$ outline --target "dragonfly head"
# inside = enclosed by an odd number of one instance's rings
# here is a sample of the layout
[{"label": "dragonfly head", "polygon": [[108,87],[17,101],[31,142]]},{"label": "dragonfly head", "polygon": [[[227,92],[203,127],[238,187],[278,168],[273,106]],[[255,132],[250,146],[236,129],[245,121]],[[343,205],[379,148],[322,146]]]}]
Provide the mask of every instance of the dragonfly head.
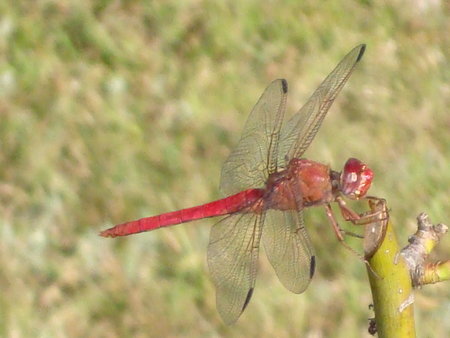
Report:
[{"label": "dragonfly head", "polygon": [[374,175],[372,170],[365,164],[357,159],[353,158],[349,158],[346,162],[340,178],[340,189],[343,194],[349,198],[354,199],[358,199],[364,197],[371,185],[372,181]]}]

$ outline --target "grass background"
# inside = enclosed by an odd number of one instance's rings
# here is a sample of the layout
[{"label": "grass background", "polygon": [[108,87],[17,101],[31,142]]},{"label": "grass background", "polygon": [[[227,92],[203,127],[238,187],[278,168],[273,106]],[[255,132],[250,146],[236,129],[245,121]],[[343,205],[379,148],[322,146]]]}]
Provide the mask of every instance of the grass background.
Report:
[{"label": "grass background", "polygon": [[[285,77],[290,83],[289,112],[297,110],[326,75],[351,48],[364,41],[368,46],[363,60],[336,101],[306,156],[327,163],[338,170],[350,155],[368,162],[377,175],[371,193],[388,199],[396,229],[404,243],[415,228],[415,216],[425,210],[434,222],[450,223],[450,36],[449,3],[441,0],[389,1],[267,1],[243,0],[238,2],[190,1],[1,1],[0,7],[0,336],[11,337],[189,337],[247,336],[252,337],[366,337],[371,298],[364,265],[337,243],[321,208],[307,211],[307,224],[317,252],[318,266],[313,282],[302,296],[291,294],[282,287],[263,256],[254,298],[236,325],[224,327],[215,309],[215,294],[207,273],[206,252],[210,220],[117,240],[98,238],[98,231],[117,223],[206,202],[219,197],[218,185],[221,165],[237,141],[246,117],[266,85],[275,78]],[[416,318],[419,337],[445,337],[450,335],[450,298],[447,285],[443,283],[416,291]],[[446,239],[436,251],[436,257],[449,258],[450,239]]]}]

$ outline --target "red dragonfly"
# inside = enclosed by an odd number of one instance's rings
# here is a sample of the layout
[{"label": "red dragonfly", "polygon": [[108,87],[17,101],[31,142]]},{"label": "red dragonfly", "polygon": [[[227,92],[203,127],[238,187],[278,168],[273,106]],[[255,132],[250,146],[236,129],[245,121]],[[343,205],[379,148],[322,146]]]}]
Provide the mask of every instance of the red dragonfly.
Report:
[{"label": "red dragonfly", "polygon": [[344,197],[355,200],[365,196],[371,184],[373,173],[363,162],[352,158],[347,161],[342,173],[331,170],[329,166],[306,159],[300,158],[315,136],[327,112],[356,65],[363,56],[365,45],[359,45],[349,52],[330,74],[325,79],[301,109],[282,125],[285,110],[288,88],[286,80],[280,79],[273,81],[266,89],[254,107],[245,125],[242,137],[224,164],[221,175],[221,189],[228,197],[202,205],[133,221],[115,226],[100,233],[104,237],[123,236],[210,217],[227,215],[212,227],[208,249],[208,265],[216,291],[217,309],[226,324],[235,322],[249,303],[255,286],[259,250],[261,237],[268,258],[282,284],[291,292],[300,293],[306,289],[314,273],[315,267],[314,251],[304,225],[302,210],[307,207],[323,205],[338,238],[342,240],[343,236],[330,207],[330,202],[337,202],[344,218],[354,222],[361,217],[345,205]]}]

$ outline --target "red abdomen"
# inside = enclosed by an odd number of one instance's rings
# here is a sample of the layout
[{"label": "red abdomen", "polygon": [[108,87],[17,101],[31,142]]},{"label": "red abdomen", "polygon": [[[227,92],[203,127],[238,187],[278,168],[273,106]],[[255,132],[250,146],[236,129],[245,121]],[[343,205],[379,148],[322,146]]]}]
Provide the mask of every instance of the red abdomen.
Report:
[{"label": "red abdomen", "polygon": [[158,228],[187,222],[199,219],[235,213],[243,210],[249,208],[248,212],[256,212],[251,208],[262,196],[264,191],[260,189],[249,189],[228,197],[202,205],[145,218],[117,225],[100,233],[101,236],[110,237],[124,236],[136,233],[153,230]]}]

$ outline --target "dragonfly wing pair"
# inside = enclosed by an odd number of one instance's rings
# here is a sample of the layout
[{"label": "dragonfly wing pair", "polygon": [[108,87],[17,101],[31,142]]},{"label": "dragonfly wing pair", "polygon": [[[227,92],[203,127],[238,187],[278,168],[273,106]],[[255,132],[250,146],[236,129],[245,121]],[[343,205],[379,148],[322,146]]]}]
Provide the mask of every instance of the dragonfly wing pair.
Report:
[{"label": "dragonfly wing pair", "polygon": [[[282,284],[292,292],[299,293],[305,290],[314,272],[314,258],[313,249],[304,226],[302,211],[302,205],[298,205],[298,210],[282,211],[269,209],[260,214],[245,212],[230,215],[212,227],[208,251],[208,263],[213,282],[216,286],[217,304],[219,312],[226,323],[232,323],[236,321],[247,305],[252,295],[256,279],[260,241],[262,236],[267,256]],[[301,156],[309,145],[317,132],[326,113],[363,54],[365,46],[361,45],[353,49],[326,78],[309,99],[305,105],[282,126],[286,104],[288,88],[286,80],[275,80],[266,89],[253,109],[245,125],[241,139],[223,166],[221,177],[221,189],[227,196],[247,189],[264,187],[269,175],[285,167],[288,160]],[[301,201],[301,197],[296,196],[294,200]]]},{"label": "dragonfly wing pair", "polygon": [[262,235],[266,253],[280,280],[286,288],[295,293],[299,293],[305,290],[313,273],[314,267],[313,250],[304,227],[301,212],[291,211],[282,212],[275,210],[269,210],[263,214],[239,213],[228,216],[213,226],[208,247],[208,263],[211,276],[216,288],[216,300],[218,310],[225,323],[230,324],[236,321],[247,305],[253,293],[257,273],[259,248],[260,240]]}]

